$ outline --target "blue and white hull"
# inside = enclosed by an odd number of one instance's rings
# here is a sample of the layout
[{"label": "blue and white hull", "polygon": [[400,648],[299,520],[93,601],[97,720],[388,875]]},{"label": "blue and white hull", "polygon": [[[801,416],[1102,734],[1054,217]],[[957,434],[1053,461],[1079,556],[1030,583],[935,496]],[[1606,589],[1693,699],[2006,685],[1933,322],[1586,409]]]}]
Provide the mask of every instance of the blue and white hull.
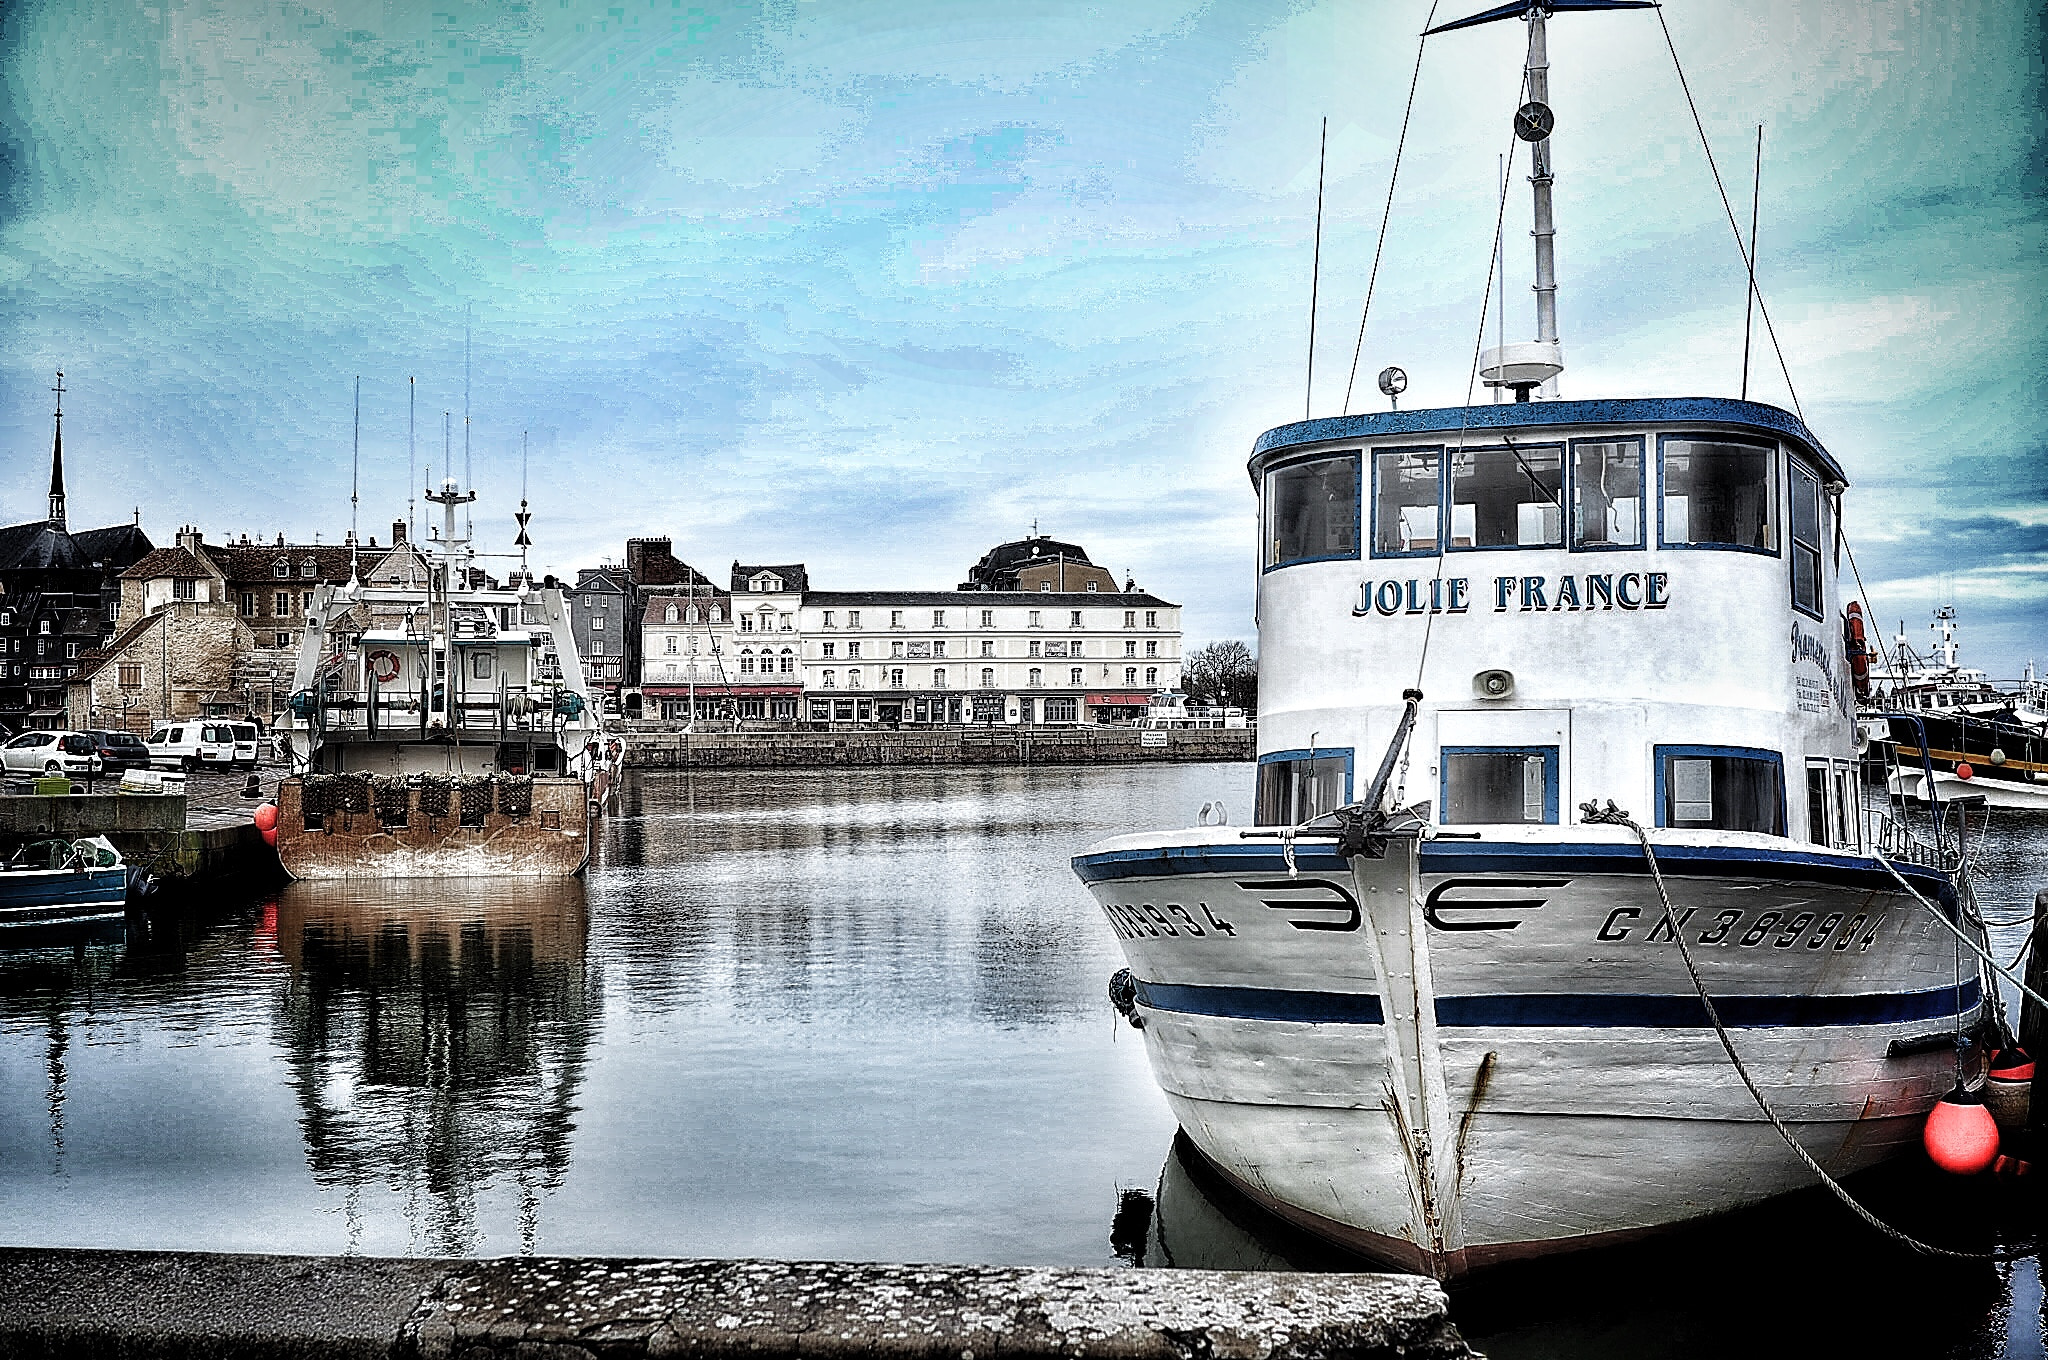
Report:
[{"label": "blue and white hull", "polygon": [[[1134,1008],[1158,1080],[1184,1131],[1235,1184],[1282,1217],[1381,1259],[1446,1278],[1509,1260],[1602,1243],[1742,1206],[1813,1184],[1739,1082],[1683,966],[1637,843],[1618,827],[1487,828],[1484,840],[1394,840],[1383,859],[1345,862],[1328,839],[1296,841],[1291,874],[1274,833],[1225,828],[1117,838],[1086,849],[1073,864],[1111,920],[1136,981]],[[1659,831],[1658,855],[1685,938],[1738,1049],[1780,1114],[1831,1174],[1853,1173],[1916,1145],[1923,1115],[1954,1080],[1950,1035],[1977,1022],[1984,997],[1973,958],[1958,968],[1956,937],[1869,858],[1744,833]],[[1909,869],[1921,894],[1953,913],[1956,895],[1945,875]]]},{"label": "blue and white hull", "polygon": [[17,861],[0,867],[0,929],[122,918],[127,910],[128,874],[119,854],[104,838],[96,837],[73,842],[58,853],[63,862],[60,867],[30,866]]}]

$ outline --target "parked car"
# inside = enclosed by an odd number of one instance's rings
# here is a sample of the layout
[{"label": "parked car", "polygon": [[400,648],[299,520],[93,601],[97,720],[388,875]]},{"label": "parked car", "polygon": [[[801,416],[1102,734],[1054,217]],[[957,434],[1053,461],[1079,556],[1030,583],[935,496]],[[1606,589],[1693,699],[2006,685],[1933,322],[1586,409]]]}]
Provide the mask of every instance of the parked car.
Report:
[{"label": "parked car", "polygon": [[104,772],[119,773],[132,768],[147,768],[150,763],[149,749],[140,737],[129,731],[93,729],[84,733],[94,741]]},{"label": "parked car", "polygon": [[224,721],[195,719],[187,721],[159,724],[147,741],[151,766],[168,769],[189,769],[201,767],[229,768],[235,761],[235,737],[230,725]]},{"label": "parked car", "polygon": [[234,737],[235,746],[234,763],[251,771],[257,767],[260,748],[260,732],[255,722],[237,722],[227,724]]},{"label": "parked car", "polygon": [[91,776],[100,772],[102,767],[95,740],[83,732],[39,730],[24,733],[0,747],[0,767],[7,771],[38,774]]}]

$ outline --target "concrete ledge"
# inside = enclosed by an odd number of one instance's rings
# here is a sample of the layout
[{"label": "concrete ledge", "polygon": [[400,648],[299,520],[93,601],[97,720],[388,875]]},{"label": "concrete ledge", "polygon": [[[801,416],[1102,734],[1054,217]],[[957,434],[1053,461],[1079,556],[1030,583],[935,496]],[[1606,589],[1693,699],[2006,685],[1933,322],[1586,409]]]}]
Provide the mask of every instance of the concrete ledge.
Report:
[{"label": "concrete ledge", "polygon": [[1415,1276],[927,1266],[845,1263],[557,1258],[455,1261],[0,1249],[0,1357],[285,1357],[336,1355],[417,1360],[623,1360],[630,1357],[691,1357],[695,1360],[1076,1360],[1432,1360],[1468,1356],[1437,1283]]}]

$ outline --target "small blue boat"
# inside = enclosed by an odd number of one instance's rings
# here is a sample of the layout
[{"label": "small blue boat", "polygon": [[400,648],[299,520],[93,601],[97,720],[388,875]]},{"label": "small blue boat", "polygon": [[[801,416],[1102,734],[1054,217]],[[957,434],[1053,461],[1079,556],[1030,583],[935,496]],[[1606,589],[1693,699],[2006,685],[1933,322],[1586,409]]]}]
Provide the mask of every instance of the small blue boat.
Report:
[{"label": "small blue boat", "polygon": [[119,851],[103,836],[75,839],[47,839],[27,843],[0,867],[0,932],[15,927],[122,917],[125,912],[130,890],[128,870]]}]

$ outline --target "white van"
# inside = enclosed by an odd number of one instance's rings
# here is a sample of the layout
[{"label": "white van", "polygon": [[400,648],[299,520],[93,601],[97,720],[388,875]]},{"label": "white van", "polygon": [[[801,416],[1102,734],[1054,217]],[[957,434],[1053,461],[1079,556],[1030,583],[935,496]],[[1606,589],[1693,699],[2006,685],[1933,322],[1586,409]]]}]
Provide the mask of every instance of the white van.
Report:
[{"label": "white van", "polygon": [[231,725],[225,721],[196,719],[162,724],[154,729],[147,742],[152,768],[187,769],[205,766],[227,768],[236,761],[236,740]]},{"label": "white van", "polygon": [[237,765],[250,770],[257,769],[259,754],[259,732],[256,724],[252,722],[237,721],[227,724],[233,735],[235,747],[233,761]]}]

